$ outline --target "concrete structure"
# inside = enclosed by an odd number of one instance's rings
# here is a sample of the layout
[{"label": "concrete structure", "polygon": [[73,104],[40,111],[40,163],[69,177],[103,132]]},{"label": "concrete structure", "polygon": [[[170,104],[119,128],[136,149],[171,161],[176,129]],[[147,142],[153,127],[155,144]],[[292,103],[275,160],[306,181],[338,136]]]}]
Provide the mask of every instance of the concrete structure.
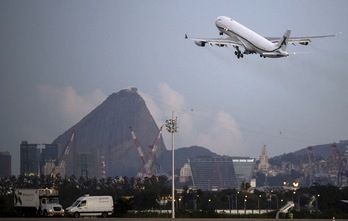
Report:
[{"label": "concrete structure", "polygon": [[56,164],[58,163],[59,153],[58,155],[59,149],[59,148],[58,144],[45,144],[45,148],[41,150],[41,165],[40,163],[41,172],[45,175],[51,175],[52,171],[55,170],[55,171],[59,168],[56,168]]},{"label": "concrete structure", "polygon": [[190,180],[192,175],[190,165],[189,163],[185,163],[183,167],[181,168],[180,173],[180,181],[181,183],[185,183],[185,182],[189,181],[189,178]]},{"label": "concrete structure", "polygon": [[28,176],[33,175],[38,175],[40,172],[40,150],[36,147],[39,145],[35,144],[30,144],[26,141],[22,141],[21,145],[20,146],[20,175]]},{"label": "concrete structure", "polygon": [[233,163],[238,187],[240,187],[243,182],[250,183],[251,185],[252,176],[253,178],[253,173],[255,165],[255,160],[254,158],[242,157],[233,157]]},{"label": "concrete structure", "polygon": [[209,190],[209,191],[213,190],[231,188],[237,188],[238,186],[237,180],[234,167],[233,160],[231,157],[218,157],[203,156],[191,159],[190,158],[189,162],[192,174],[192,179],[194,188],[204,190]]},{"label": "concrete structure", "polygon": [[0,152],[0,177],[7,177],[7,178],[11,176],[11,156],[9,152],[7,151],[3,152]]},{"label": "concrete structure", "polygon": [[52,160],[57,162],[59,157],[59,145],[57,144],[45,144],[45,148],[41,150],[41,160],[43,163],[44,165],[45,161]]},{"label": "concrete structure", "polygon": [[268,157],[266,147],[266,145],[264,145],[261,150],[260,161],[258,166],[258,170],[262,172],[267,173],[269,168]]}]

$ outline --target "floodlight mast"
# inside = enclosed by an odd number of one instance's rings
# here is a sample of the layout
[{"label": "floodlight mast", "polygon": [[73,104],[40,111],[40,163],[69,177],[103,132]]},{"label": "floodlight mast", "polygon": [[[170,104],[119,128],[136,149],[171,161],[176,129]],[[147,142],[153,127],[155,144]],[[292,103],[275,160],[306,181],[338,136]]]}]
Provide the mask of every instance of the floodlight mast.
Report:
[{"label": "floodlight mast", "polygon": [[175,216],[175,192],[174,181],[175,177],[174,170],[174,133],[177,132],[177,116],[174,120],[174,110],[172,113],[172,119],[166,120],[166,128],[168,132],[172,134],[172,217],[174,220]]}]

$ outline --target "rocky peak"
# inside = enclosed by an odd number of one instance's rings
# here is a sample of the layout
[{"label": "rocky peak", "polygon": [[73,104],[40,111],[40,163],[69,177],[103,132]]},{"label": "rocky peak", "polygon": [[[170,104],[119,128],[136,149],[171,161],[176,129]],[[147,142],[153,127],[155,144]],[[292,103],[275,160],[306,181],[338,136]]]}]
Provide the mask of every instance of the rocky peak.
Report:
[{"label": "rocky peak", "polygon": [[[143,98],[138,94],[136,88],[122,90],[116,93],[111,94],[105,101],[88,114],[79,122],[57,138],[53,142],[65,145],[73,129],[75,129],[75,137],[72,148],[69,154],[66,167],[67,171],[67,175],[75,174],[76,176],[85,175],[91,177],[112,176],[135,176],[142,165],[142,162],[133,141],[129,127],[131,126],[135,132],[139,142],[141,144],[145,154],[149,152],[149,146],[153,145],[159,131],[159,129],[148,109]],[[160,156],[166,149],[165,145],[161,136],[156,155]]]}]

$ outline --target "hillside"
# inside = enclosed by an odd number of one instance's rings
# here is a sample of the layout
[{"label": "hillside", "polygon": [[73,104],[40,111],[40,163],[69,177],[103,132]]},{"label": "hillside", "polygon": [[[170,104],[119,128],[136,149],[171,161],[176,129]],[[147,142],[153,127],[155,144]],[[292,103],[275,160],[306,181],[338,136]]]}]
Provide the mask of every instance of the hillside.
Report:
[{"label": "hillside", "polygon": [[[307,148],[303,148],[294,152],[288,153],[278,156],[273,157],[269,159],[269,163],[272,165],[280,166],[282,164],[280,163],[289,162],[293,164],[308,163],[308,157]],[[327,144],[317,145],[312,146],[315,159],[318,160],[326,158],[329,156],[333,156],[332,143],[331,144]],[[342,140],[337,143],[337,148],[341,155],[342,157],[345,152],[346,150],[346,146],[348,146],[348,140]]]},{"label": "hillside", "polygon": [[[131,126],[135,132],[139,142],[143,147],[145,154],[148,152],[148,146],[153,144],[159,130],[143,99],[137,92],[137,88],[122,90],[117,93],[112,94],[101,104],[87,115],[79,122],[73,126],[52,142],[65,145],[74,128],[76,132],[73,147],[69,155],[67,162],[67,175],[75,174],[77,176],[84,175],[100,177],[105,170],[105,176],[119,176],[121,175],[134,176],[141,167],[142,163],[133,141],[129,127]],[[161,137],[162,141],[158,147],[157,156],[161,156],[166,149],[164,142]]]},{"label": "hillside", "polygon": [[[135,88],[120,91],[111,95],[101,104],[82,119],[81,121],[74,125],[53,141],[53,143],[61,144],[62,149],[66,144],[73,130],[75,129],[75,136],[73,144],[67,160],[67,176],[74,174],[76,176],[87,175],[90,177],[106,177],[125,176],[134,177],[142,168],[142,162],[130,131],[129,127],[132,127],[144,152],[144,157],[147,157],[151,149],[149,148],[154,142],[158,134],[159,130],[143,99],[137,92]],[[189,147],[179,148],[175,150],[175,164],[176,170],[180,169],[187,161],[190,158],[202,155],[217,155],[202,147],[193,146]],[[162,138],[162,136],[156,153],[157,163],[167,172],[171,172],[171,150],[167,150]]]}]

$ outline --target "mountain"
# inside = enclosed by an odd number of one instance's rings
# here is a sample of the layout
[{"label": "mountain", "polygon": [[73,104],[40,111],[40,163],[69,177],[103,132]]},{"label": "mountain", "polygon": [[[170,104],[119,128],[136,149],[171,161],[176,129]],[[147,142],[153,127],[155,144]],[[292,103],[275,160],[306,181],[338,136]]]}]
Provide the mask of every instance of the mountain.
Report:
[{"label": "mountain", "polygon": [[[122,90],[112,94],[101,104],[87,115],[79,122],[73,126],[53,141],[53,143],[66,144],[73,130],[76,130],[74,141],[70,152],[67,159],[66,172],[67,175],[75,174],[76,176],[87,175],[91,177],[110,176],[134,176],[142,166],[142,162],[131,135],[130,126],[132,127],[140,144],[141,144],[145,154],[149,152],[148,146],[153,144],[158,134],[159,130],[143,99],[137,92],[136,88]],[[161,137],[156,155],[160,157],[166,150],[162,137]]]}]

